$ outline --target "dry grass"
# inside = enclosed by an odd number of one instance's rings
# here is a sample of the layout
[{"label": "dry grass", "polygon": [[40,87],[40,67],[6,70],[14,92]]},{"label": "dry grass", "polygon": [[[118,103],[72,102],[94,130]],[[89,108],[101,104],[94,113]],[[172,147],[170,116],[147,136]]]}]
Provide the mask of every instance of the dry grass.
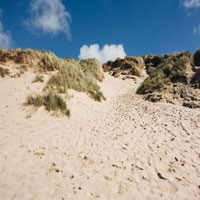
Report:
[{"label": "dry grass", "polygon": [[42,75],[36,75],[32,82],[32,83],[39,82],[44,82],[44,76]]}]

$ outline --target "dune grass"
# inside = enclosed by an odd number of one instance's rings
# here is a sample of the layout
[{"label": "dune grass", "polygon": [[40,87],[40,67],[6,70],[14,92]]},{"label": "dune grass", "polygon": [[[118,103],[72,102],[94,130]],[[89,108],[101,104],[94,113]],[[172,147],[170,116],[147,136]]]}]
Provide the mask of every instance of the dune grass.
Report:
[{"label": "dune grass", "polygon": [[70,112],[65,102],[62,97],[57,94],[56,94],[52,92],[48,92],[47,94],[32,96],[34,95],[29,95],[27,98],[26,105],[32,105],[36,107],[45,106],[45,108],[49,111],[53,111],[58,112],[58,111],[65,115],[70,116]]},{"label": "dune grass", "polygon": [[[54,54],[50,52],[35,50],[28,49],[24,51],[33,58],[39,59],[38,64],[38,71],[42,72],[53,71],[57,71],[49,79],[43,89],[42,95],[38,95],[34,96],[33,95],[29,95],[26,102],[26,105],[33,105],[36,107],[45,106],[47,110],[59,111],[62,113],[69,115],[69,111],[66,104],[64,99],[58,94],[67,94],[69,89],[73,89],[79,92],[84,92],[95,101],[99,101],[106,100],[97,83],[97,81],[103,81],[104,77],[104,74],[102,66],[97,59],[93,59],[83,60],[79,61],[69,57],[63,59],[59,58]],[[43,76],[38,74],[32,82],[43,82]],[[16,53],[21,53],[20,49],[13,52]]]},{"label": "dune grass", "polygon": [[7,60],[8,59],[13,61],[14,63],[19,64],[29,64],[29,67],[31,67],[32,61],[37,61],[37,64],[36,71],[43,72],[53,71],[57,70],[63,65],[62,61],[64,60],[59,58],[55,55],[55,54],[49,51],[44,50],[32,49],[27,49],[23,50],[19,48],[15,49],[10,49],[8,50],[4,49],[0,49],[0,61],[2,62],[6,62]]},{"label": "dune grass", "polygon": [[[49,79],[46,85],[44,86],[42,95],[33,96],[29,96],[27,100],[27,105],[33,105],[37,107],[44,105],[49,110],[63,110],[67,112],[67,110],[63,104],[64,100],[59,94],[62,93],[67,93],[69,89],[73,89],[79,92],[84,92],[90,97],[96,101],[101,101],[106,99],[98,86],[97,81],[103,81],[104,77],[104,74],[102,66],[97,59],[93,59],[83,60],[79,61],[69,57],[62,59],[58,57],[53,53],[49,51],[44,50],[32,49],[27,49],[23,50],[19,48],[16,49],[0,49],[0,62],[6,63],[8,61],[12,61],[16,64],[18,64],[21,66],[25,66],[32,67],[36,73],[41,73],[34,78],[33,82],[43,82],[43,76],[40,74],[44,73],[56,71]],[[0,69],[2,74],[7,72]],[[55,102],[52,104],[46,102]]]},{"label": "dune grass", "polygon": [[44,82],[44,76],[39,74],[37,75],[36,75],[32,82],[32,83],[39,82]]},{"label": "dune grass", "polygon": [[185,83],[187,82],[187,78],[185,73],[187,66],[191,61],[191,56],[189,52],[184,52],[182,53],[175,53],[171,55],[165,56],[164,55],[155,67],[154,63],[154,68],[149,75],[140,86],[137,91],[138,94],[143,94],[150,93],[156,91],[160,91],[172,83],[177,82],[181,82]]},{"label": "dune grass", "polygon": [[97,80],[102,81],[104,77],[103,70],[100,63],[95,59],[84,60],[79,62],[74,61],[76,60],[70,59],[65,59],[63,65],[56,74],[52,75],[48,81],[46,87],[45,85],[44,91],[48,91],[50,90],[54,91],[58,93],[67,93],[68,88],[69,89],[73,89],[79,92],[83,92],[87,93],[90,97],[97,101],[105,100],[105,98],[100,90],[100,88],[97,84]]}]

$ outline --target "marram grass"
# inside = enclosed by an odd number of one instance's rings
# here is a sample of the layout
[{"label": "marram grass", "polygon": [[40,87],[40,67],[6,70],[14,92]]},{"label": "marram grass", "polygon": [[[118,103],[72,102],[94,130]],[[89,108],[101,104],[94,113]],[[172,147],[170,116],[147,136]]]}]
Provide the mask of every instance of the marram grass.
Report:
[{"label": "marram grass", "polygon": [[[34,96],[33,95],[29,95],[26,102],[26,105],[33,105],[36,107],[45,106],[48,111],[58,111],[69,116],[70,113],[64,100],[59,94],[63,93],[67,94],[69,89],[73,89],[79,92],[84,92],[90,97],[96,101],[106,100],[100,88],[97,83],[97,81],[103,81],[104,77],[104,73],[101,65],[98,60],[94,59],[83,60],[79,61],[69,57],[63,59],[59,58],[53,53],[48,51],[27,49],[25,50],[17,49],[5,50],[7,51],[0,50],[0,53],[9,53],[17,55],[25,53],[27,57],[27,54],[32,59],[36,58],[38,60],[38,64],[37,68],[41,73],[51,71],[56,71],[49,79],[43,89],[43,94]],[[34,82],[42,82],[43,80],[42,75],[37,75],[33,81]]]}]

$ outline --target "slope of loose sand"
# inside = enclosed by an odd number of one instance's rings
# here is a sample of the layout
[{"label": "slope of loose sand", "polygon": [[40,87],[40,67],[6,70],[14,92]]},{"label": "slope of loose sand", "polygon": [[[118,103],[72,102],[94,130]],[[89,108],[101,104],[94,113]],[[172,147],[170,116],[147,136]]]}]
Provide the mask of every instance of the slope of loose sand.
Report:
[{"label": "slope of loose sand", "polygon": [[161,103],[152,103],[144,101],[135,92],[142,79],[138,79],[137,84],[132,80],[126,80],[116,79],[106,74],[105,81],[101,84],[102,90],[108,101],[100,103],[95,102],[82,93],[70,92],[73,97],[68,103],[71,113],[71,118],[52,116],[42,108],[36,111],[31,107],[24,107],[23,103],[29,93],[38,92],[42,87],[44,83],[31,83],[35,75],[27,72],[25,75],[19,78],[8,78],[0,79],[0,199],[34,200],[99,199],[105,200],[110,199],[117,200],[148,199],[146,200],[168,199],[200,199],[200,110],[186,108],[176,105]]}]

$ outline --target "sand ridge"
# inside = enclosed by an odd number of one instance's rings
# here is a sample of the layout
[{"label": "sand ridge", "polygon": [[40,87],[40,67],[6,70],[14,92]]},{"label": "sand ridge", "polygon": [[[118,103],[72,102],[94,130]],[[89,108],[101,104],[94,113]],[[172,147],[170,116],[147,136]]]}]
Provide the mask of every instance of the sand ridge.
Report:
[{"label": "sand ridge", "polygon": [[52,116],[41,107],[36,112],[30,107],[22,106],[28,93],[41,90],[43,83],[30,84],[35,75],[28,73],[19,78],[5,78],[0,81],[0,133],[1,137],[0,144],[0,199],[56,199],[149,199],[200,199],[200,110],[185,108],[181,106],[163,103],[153,103],[145,101],[139,96],[134,93],[143,79],[137,77],[137,82],[128,79],[124,81],[120,78],[115,79],[105,73],[105,81],[100,84],[107,101],[101,103],[92,101],[86,94],[70,91],[73,96],[68,103],[72,114],[70,118]]}]

